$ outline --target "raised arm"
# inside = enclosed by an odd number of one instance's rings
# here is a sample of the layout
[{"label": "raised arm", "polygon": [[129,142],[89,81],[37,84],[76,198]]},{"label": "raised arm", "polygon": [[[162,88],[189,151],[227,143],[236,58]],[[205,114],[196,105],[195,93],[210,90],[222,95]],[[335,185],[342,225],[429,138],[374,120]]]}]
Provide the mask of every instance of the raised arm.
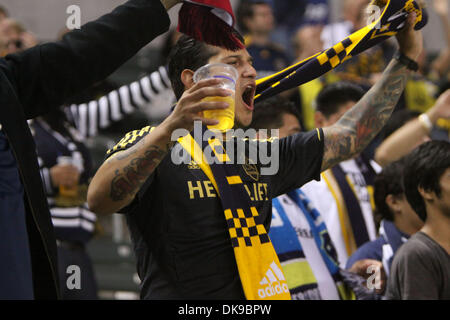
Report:
[{"label": "raised arm", "polygon": [[[388,66],[384,72],[381,79],[373,86],[355,106],[344,114],[340,120],[333,125],[323,129],[324,133],[324,156],[322,164],[322,172],[343,161],[353,157],[362,151],[385,125],[400,97],[405,87],[408,73],[409,72],[405,65],[394,59]],[[409,16],[407,26],[397,35],[397,39],[400,46],[400,52],[413,60],[417,59],[421,52],[423,47],[423,39],[420,31],[414,31],[413,26],[416,17],[414,13]]]},{"label": "raised arm", "polygon": [[[399,159],[408,154],[419,145],[424,142],[430,140],[429,136],[431,133],[432,125],[435,125],[438,119],[450,119],[450,88],[439,97],[434,106],[423,115],[421,117],[411,120],[393,133],[380,144],[375,153],[375,161],[383,167],[394,161]],[[425,120],[427,118],[430,120]]]},{"label": "raised arm", "polygon": [[103,163],[90,183],[88,191],[88,204],[91,211],[100,214],[111,214],[120,210],[132,202],[138,192],[160,163],[167,154],[172,143],[171,138],[172,132],[177,129],[185,129],[189,132],[193,129],[194,121],[198,120],[207,125],[216,125],[218,121],[210,119],[205,119],[198,115],[204,110],[223,109],[229,106],[223,102],[202,102],[203,97],[228,96],[229,92],[225,89],[210,87],[219,84],[219,78],[200,81],[184,93],[173,112],[158,126],[130,148],[116,153]]},{"label": "raised arm", "polygon": [[[8,56],[0,60],[0,65],[12,84],[23,107],[27,118],[32,118],[48,111],[63,104],[66,99],[105,78],[121,65],[129,59],[140,49],[156,37],[169,29],[170,21],[164,5],[158,0],[131,0],[116,8],[112,13],[105,15],[97,20],[86,24],[79,30],[70,31],[61,41],[39,45],[18,54]],[[166,3],[167,9],[171,6]]]}]

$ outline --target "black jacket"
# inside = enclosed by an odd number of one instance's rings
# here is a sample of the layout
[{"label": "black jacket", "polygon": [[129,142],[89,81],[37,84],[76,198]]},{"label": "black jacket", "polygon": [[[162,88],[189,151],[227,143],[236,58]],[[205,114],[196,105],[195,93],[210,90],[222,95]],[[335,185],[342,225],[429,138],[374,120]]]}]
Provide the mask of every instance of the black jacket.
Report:
[{"label": "black jacket", "polygon": [[106,77],[135,54],[140,49],[157,36],[168,30],[170,21],[166,12],[159,0],[131,0],[117,8],[113,12],[85,25],[79,30],[75,30],[67,34],[62,41],[40,45],[18,54],[8,56],[0,60],[0,122],[7,137],[18,166],[25,192],[25,202],[33,275],[33,282],[36,299],[54,299],[58,297],[58,286],[56,260],[56,245],[45,193],[42,186],[36,154],[34,142],[26,121],[60,106],[65,100]]}]

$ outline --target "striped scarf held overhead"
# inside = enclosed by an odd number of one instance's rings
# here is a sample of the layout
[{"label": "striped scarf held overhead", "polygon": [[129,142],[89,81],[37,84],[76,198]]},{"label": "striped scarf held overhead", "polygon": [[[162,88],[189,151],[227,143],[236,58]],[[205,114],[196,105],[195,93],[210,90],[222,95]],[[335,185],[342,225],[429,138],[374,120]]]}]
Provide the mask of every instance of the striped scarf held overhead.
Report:
[{"label": "striped scarf held overhead", "polygon": [[419,5],[417,1],[411,0],[373,0],[370,4],[379,7],[381,13],[380,17],[367,26],[352,34],[343,40],[327,50],[318,53],[283,70],[270,76],[257,80],[257,87],[255,99],[258,101],[268,98],[295,87],[299,86],[317,78],[340,65],[347,60],[395,35],[404,27],[408,13],[416,12],[417,16],[414,29],[418,30],[424,27],[429,19],[426,10]]}]

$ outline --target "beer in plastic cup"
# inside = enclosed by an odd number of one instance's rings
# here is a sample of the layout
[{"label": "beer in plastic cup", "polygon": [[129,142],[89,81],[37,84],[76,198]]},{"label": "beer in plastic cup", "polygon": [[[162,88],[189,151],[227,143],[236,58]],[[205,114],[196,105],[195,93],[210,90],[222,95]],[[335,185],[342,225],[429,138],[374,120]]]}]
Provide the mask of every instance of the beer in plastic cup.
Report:
[{"label": "beer in plastic cup", "polygon": [[[59,193],[62,197],[66,197],[70,198],[75,197],[78,195],[78,184],[74,184],[73,186],[69,187],[62,185],[59,186]],[[71,156],[58,156],[57,161],[58,165],[74,165],[74,162]]]},{"label": "beer in plastic cup", "polygon": [[205,118],[218,120],[220,122],[216,125],[208,126],[208,128],[214,130],[225,131],[233,128],[235,115],[235,87],[238,76],[237,70],[233,67],[229,65],[221,63],[215,63],[211,64],[208,64],[198,69],[195,73],[193,79],[195,83],[205,79],[217,78],[222,80],[218,87],[227,89],[233,91],[232,95],[225,97],[207,97],[201,101],[215,101],[226,102],[229,104],[229,108],[223,109],[209,110],[203,111],[203,117]]}]

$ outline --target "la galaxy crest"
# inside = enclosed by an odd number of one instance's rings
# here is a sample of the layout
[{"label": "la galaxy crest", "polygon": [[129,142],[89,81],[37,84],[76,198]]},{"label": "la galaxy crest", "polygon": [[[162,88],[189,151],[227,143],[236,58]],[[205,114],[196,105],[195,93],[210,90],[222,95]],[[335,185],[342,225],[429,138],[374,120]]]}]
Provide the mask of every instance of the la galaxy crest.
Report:
[{"label": "la galaxy crest", "polygon": [[245,164],[242,165],[244,170],[247,175],[255,181],[259,181],[260,175],[260,173],[257,166],[249,158],[245,157]]}]

